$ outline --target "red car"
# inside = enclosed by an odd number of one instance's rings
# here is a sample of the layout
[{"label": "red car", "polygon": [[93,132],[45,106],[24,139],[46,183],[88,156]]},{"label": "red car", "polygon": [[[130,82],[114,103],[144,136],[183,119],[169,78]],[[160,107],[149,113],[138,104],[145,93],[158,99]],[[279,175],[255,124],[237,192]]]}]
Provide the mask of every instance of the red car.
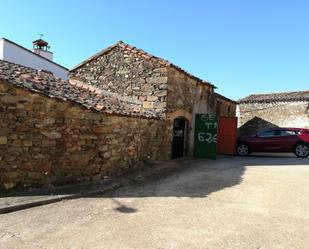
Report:
[{"label": "red car", "polygon": [[243,136],[238,139],[237,150],[237,154],[241,156],[245,156],[250,154],[252,152],[293,152],[298,157],[306,158],[309,154],[309,130],[300,128],[276,128],[262,131],[252,136]]}]

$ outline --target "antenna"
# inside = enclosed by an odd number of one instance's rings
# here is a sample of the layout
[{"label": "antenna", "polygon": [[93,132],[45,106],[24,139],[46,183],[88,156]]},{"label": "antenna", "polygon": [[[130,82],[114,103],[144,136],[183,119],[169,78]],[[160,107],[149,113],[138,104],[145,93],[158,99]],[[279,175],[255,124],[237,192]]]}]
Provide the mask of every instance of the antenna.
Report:
[{"label": "antenna", "polygon": [[40,37],[41,40],[44,35],[45,34],[43,34],[38,34]]}]

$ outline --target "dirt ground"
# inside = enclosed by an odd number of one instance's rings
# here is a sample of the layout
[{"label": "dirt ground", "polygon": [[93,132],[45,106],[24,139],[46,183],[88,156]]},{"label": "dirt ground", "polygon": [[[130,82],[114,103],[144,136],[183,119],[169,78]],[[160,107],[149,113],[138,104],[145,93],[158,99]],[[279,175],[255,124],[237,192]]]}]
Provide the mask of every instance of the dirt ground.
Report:
[{"label": "dirt ground", "polygon": [[274,157],[254,156],[246,158],[220,156],[216,161],[208,160],[195,160],[183,161],[188,165],[181,170],[147,183],[137,184],[98,196],[65,201],[11,213],[0,215],[0,249],[27,248],[68,248],[72,249],[91,248],[169,248],[262,249],[270,248],[309,249],[309,159],[299,159],[292,156],[282,156]]}]

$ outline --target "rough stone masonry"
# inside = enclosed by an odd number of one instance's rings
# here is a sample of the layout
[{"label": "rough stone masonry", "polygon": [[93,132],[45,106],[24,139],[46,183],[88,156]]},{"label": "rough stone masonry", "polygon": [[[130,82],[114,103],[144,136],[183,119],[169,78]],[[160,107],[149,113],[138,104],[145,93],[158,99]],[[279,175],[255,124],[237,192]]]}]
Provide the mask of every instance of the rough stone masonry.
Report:
[{"label": "rough stone masonry", "polygon": [[[173,120],[178,117],[184,117],[187,121],[188,135],[185,142],[186,156],[193,153],[193,118],[195,113],[211,113],[224,111],[224,115],[234,115],[236,103],[214,93],[214,86],[190,74],[171,63],[121,42],[93,56],[72,70],[70,81],[64,81],[47,72],[42,72],[0,60],[0,188],[5,189],[47,185],[58,185],[100,179],[108,175],[124,171],[132,167],[141,166],[145,160],[167,160],[171,158]],[[215,108],[219,98],[226,108]]]},{"label": "rough stone masonry", "polygon": [[253,134],[263,129],[277,127],[290,127],[309,128],[309,91],[302,91],[298,92],[292,92],[272,94],[265,94],[251,95],[243,99],[239,100],[238,110],[239,126],[239,131],[240,135],[246,135]]},{"label": "rough stone masonry", "polygon": [[70,183],[101,179],[105,176],[133,167],[145,160],[168,159],[169,147],[165,146],[170,135],[166,134],[165,122],[159,119],[137,118],[126,116],[111,115],[94,112],[68,102],[45,97],[25,90],[16,88],[1,82],[0,87],[1,118],[0,129],[0,155],[1,182],[5,188],[11,188],[17,185],[23,187]]}]

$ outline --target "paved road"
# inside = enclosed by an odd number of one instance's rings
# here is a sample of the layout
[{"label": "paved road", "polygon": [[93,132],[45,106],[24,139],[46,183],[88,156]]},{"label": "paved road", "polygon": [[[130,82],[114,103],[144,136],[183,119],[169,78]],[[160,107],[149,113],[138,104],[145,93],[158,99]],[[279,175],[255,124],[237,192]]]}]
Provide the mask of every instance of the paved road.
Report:
[{"label": "paved road", "polygon": [[0,248],[68,248],[72,249],[91,248],[172,248],[258,249],[275,248],[309,249],[309,159],[299,159],[292,157],[255,157],[243,158],[222,156],[216,161],[205,160],[185,161],[186,168],[155,181],[132,186],[100,196],[66,201],[7,214],[0,215]]}]

